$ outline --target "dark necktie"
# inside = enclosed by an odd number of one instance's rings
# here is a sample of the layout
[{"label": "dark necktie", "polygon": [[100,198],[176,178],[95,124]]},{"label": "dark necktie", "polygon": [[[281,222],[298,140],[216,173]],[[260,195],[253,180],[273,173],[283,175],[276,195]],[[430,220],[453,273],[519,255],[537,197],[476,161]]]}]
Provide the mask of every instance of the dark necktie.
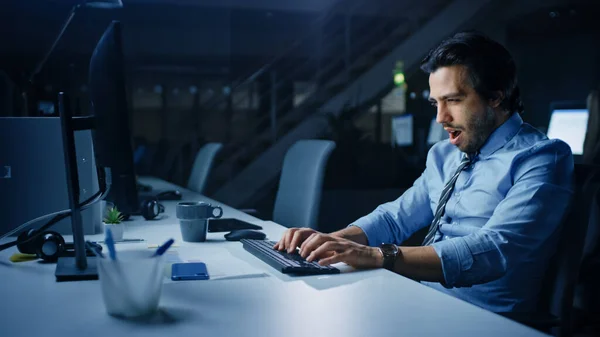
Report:
[{"label": "dark necktie", "polygon": [[429,245],[433,242],[436,233],[439,227],[440,220],[443,215],[445,211],[445,207],[449,199],[457,179],[460,174],[465,168],[471,164],[472,159],[471,158],[475,156],[465,154],[453,176],[451,178],[446,184],[443,189],[439,200],[434,218],[431,224],[428,232],[423,242],[423,246]]}]

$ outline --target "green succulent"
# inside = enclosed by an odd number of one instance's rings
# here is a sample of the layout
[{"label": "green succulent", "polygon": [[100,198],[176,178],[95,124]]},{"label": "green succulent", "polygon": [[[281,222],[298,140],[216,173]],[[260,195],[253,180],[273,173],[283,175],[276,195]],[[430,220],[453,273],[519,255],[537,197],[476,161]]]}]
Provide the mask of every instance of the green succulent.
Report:
[{"label": "green succulent", "polygon": [[110,207],[106,212],[105,218],[103,219],[104,223],[109,224],[118,224],[125,219],[120,211],[118,211],[116,207]]}]

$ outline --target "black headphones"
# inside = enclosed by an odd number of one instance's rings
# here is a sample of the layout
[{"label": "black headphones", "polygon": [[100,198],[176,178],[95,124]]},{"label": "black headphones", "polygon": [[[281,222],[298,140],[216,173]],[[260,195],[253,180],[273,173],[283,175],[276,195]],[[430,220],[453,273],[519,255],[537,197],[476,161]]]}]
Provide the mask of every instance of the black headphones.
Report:
[{"label": "black headphones", "polygon": [[36,236],[39,231],[32,229],[22,233],[18,237],[18,242],[17,247],[20,252],[26,254],[33,254],[47,262],[55,262],[64,252],[67,248],[64,238],[59,233],[52,231],[46,231]]},{"label": "black headphones", "polygon": [[[18,237],[17,247],[20,252],[26,254],[34,254],[39,258],[47,262],[56,262],[59,257],[68,256],[74,256],[74,247],[73,243],[66,243],[61,234],[53,231],[45,231],[40,233],[35,229],[31,229],[31,230],[21,233]],[[97,250],[102,251],[102,247],[95,243],[91,243]],[[93,256],[93,253],[86,247],[86,256]]]},{"label": "black headphones", "polygon": [[159,203],[157,199],[149,199],[142,201],[142,202],[140,206],[140,210],[143,217],[147,220],[151,220],[156,218],[159,214],[164,212],[165,210],[164,206],[163,205]]}]

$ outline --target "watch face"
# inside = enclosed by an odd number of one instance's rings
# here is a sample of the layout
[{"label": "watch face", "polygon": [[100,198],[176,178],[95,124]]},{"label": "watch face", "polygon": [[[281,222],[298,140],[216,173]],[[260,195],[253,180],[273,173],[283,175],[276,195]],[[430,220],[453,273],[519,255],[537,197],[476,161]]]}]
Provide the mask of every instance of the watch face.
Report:
[{"label": "watch face", "polygon": [[382,244],[380,247],[384,255],[388,256],[389,255],[397,255],[398,249],[398,248],[396,245],[392,244]]}]

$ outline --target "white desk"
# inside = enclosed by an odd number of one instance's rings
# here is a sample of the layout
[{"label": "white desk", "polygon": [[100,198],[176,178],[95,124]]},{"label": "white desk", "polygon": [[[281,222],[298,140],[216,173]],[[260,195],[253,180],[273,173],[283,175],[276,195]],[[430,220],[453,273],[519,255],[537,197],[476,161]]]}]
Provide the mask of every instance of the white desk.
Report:
[{"label": "white desk", "polygon": [[[49,336],[246,336],[515,336],[545,336],[539,332],[385,270],[351,271],[337,275],[290,277],[280,273],[245,251],[239,242],[225,242],[222,233],[209,233],[207,243],[187,243],[182,241],[175,213],[175,201],[166,201],[166,217],[156,221],[137,219],[128,223],[124,237],[142,237],[148,242],[137,244],[119,244],[117,250],[138,246],[144,248],[150,243],[161,243],[171,236],[175,239],[180,253],[206,260],[210,272],[210,262],[216,255],[264,271],[263,275],[250,278],[175,282],[165,279],[160,303],[161,313],[147,321],[128,321],[106,315],[98,281],[87,281],[56,283],[54,277],[55,265],[30,262],[13,264],[7,260],[17,249],[0,252],[0,333],[3,337],[24,336],[28,337]],[[217,202],[224,208],[224,217],[235,217],[261,225],[270,239],[277,240],[286,228],[270,222],[263,222]],[[183,193],[184,200],[215,201],[155,179],[145,179],[143,183],[148,183],[158,188],[179,188]],[[85,238],[100,241],[102,234]]]}]

